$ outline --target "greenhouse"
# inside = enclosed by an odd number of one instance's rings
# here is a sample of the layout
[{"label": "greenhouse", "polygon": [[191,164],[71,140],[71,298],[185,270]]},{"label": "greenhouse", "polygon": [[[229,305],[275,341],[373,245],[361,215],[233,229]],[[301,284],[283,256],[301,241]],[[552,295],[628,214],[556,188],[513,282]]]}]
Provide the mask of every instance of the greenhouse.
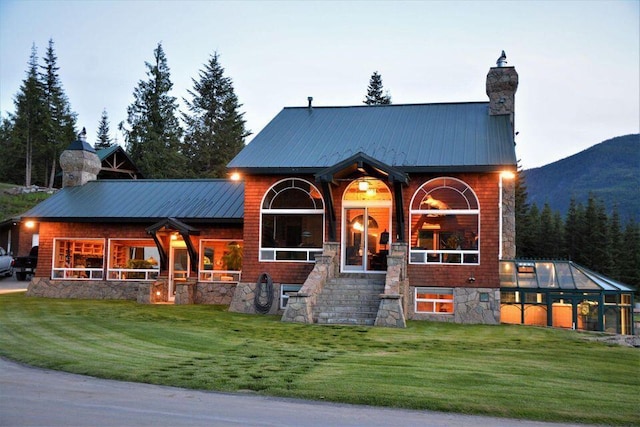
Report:
[{"label": "greenhouse", "polygon": [[501,310],[501,322],[505,323],[543,326],[633,335],[633,288],[589,270],[570,261],[507,260],[500,262]]}]

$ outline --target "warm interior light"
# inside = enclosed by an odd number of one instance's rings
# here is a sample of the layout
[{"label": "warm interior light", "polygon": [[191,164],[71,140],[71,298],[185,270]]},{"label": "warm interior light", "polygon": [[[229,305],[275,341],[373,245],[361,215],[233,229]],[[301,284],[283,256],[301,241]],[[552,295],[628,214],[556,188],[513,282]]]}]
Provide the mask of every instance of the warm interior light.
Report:
[{"label": "warm interior light", "polygon": [[374,197],[376,194],[376,189],[374,188],[370,188],[366,190],[366,195],[369,197]]},{"label": "warm interior light", "polygon": [[369,189],[369,184],[366,180],[362,180],[358,182],[358,187],[359,191],[365,192],[366,191]]},{"label": "warm interior light", "polygon": [[234,181],[239,181],[241,179],[241,175],[237,172],[232,172],[230,176],[230,179]]},{"label": "warm interior light", "polygon": [[161,294],[160,290],[159,292],[158,290],[156,293],[156,296],[160,296]]},{"label": "warm interior light", "polygon": [[172,233],[174,234],[171,234],[171,240],[175,241],[176,239],[177,241],[178,237],[176,233]]},{"label": "warm interior light", "polygon": [[515,173],[511,171],[505,171],[501,172],[501,177],[504,179],[514,179],[515,177]]},{"label": "warm interior light", "polygon": [[362,231],[364,230],[363,225],[356,221],[353,225],[353,229],[358,231]]},{"label": "warm interior light", "polygon": [[28,228],[33,228],[35,226],[35,222],[31,220],[25,222],[25,226]]}]

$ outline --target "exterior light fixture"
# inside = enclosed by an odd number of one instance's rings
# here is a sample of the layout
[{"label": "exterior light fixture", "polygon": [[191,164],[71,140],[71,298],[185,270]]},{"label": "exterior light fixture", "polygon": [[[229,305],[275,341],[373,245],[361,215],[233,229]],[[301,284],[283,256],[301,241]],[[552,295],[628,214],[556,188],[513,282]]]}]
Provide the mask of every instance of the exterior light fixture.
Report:
[{"label": "exterior light fixture", "polygon": [[25,222],[25,226],[28,228],[34,228],[35,226],[35,222],[31,220],[29,220]]},{"label": "exterior light fixture", "polygon": [[231,173],[230,178],[233,181],[238,181],[242,178],[241,177],[240,173],[236,172],[232,172],[234,173]]},{"label": "exterior light fixture", "polygon": [[178,238],[178,237],[177,233],[172,233],[170,238],[171,238],[172,241],[176,241]]},{"label": "exterior light fixture", "polygon": [[369,183],[365,180],[360,180],[358,183],[358,187],[359,191],[364,192],[366,192],[369,188]]}]

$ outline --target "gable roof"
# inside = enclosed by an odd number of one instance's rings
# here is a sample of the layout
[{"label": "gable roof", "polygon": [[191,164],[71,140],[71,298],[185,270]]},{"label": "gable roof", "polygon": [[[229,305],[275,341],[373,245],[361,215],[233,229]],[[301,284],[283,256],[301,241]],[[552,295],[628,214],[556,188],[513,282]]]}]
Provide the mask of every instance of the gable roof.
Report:
[{"label": "gable roof", "polygon": [[168,218],[191,222],[242,222],[244,210],[244,185],[240,182],[213,179],[205,180],[186,180],[103,180],[91,181],[82,186],[64,188],[22,215],[23,220],[27,218],[43,221],[78,222],[140,222],[157,221]]},{"label": "gable roof", "polygon": [[331,107],[303,107],[285,108],[228,164],[228,168],[265,173],[289,173],[293,171],[313,173],[336,164],[360,152],[383,163],[407,172],[455,171],[488,171],[497,170],[507,166],[515,168],[516,160],[512,127],[508,115],[489,116],[488,102],[464,103]]},{"label": "gable roof", "polygon": [[126,179],[135,178],[140,179],[144,177],[140,171],[123,148],[119,144],[115,144],[109,147],[96,150],[96,152],[101,162],[102,168],[98,175],[98,179]]}]

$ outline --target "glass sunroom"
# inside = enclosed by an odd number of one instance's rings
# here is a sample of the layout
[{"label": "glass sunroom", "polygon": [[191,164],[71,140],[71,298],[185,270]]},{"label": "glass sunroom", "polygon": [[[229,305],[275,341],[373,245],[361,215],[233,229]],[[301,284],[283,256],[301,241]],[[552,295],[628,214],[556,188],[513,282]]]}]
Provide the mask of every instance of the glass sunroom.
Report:
[{"label": "glass sunroom", "polygon": [[633,288],[608,278],[569,261],[505,260],[500,262],[501,312],[501,322],[506,323],[545,326],[633,335]]}]

